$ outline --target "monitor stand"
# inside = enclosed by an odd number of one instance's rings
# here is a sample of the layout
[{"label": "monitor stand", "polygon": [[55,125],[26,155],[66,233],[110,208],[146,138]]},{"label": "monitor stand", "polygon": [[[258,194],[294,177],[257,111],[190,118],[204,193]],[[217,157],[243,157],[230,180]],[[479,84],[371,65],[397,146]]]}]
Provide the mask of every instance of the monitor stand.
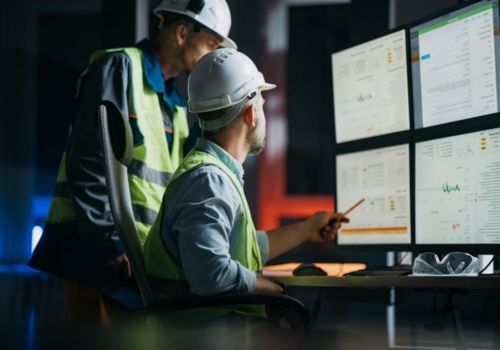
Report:
[{"label": "monitor stand", "polygon": [[486,266],[490,263],[491,259],[493,259],[496,257],[493,255],[478,255],[479,262],[480,268],[479,266],[479,271],[482,271],[485,267],[486,269],[481,273],[484,274],[493,274],[494,272],[494,266],[495,262],[492,262],[487,268]]},{"label": "monitor stand", "polygon": [[386,265],[388,266],[403,265],[412,265],[413,257],[413,256],[412,252],[408,251],[404,251],[398,252],[390,251],[386,253]]}]

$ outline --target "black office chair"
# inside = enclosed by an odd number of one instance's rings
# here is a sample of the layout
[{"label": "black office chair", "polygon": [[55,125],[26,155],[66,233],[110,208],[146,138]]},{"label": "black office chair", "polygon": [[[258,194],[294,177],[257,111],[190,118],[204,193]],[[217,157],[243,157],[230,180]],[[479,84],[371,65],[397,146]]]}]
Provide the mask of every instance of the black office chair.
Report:
[{"label": "black office chair", "polygon": [[158,291],[168,291],[172,281],[160,281],[148,277],[145,272],[143,252],[134,221],[128,182],[127,165],[131,162],[133,144],[132,133],[129,124],[112,103],[103,102],[98,108],[98,124],[102,145],[105,168],[105,175],[112,213],[118,234],[131,265],[133,273],[139,289],[144,311],[153,313],[187,309],[233,305],[266,305],[270,322],[276,325],[285,324],[292,329],[306,330],[310,319],[309,312],[301,302],[294,298],[288,296],[269,293],[234,293],[203,297],[191,295],[162,300],[158,296]]}]

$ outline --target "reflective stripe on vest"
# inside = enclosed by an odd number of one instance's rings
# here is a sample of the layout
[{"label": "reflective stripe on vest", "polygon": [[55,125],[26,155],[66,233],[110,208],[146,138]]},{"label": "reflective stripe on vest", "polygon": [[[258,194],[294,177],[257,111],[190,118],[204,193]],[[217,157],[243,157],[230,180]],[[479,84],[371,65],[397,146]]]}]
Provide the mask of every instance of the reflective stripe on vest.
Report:
[{"label": "reflective stripe on vest", "polygon": [[[173,139],[172,146],[169,153],[165,135],[161,109],[158,96],[144,80],[142,60],[142,51],[137,48],[121,48],[95,52],[90,59],[90,65],[107,54],[115,52],[123,52],[129,57],[131,66],[130,84],[127,88],[129,113],[134,115],[139,129],[144,138],[144,143],[133,148],[131,164],[128,169],[130,191],[136,225],[142,242],[144,242],[161,206],[161,201],[166,187],[173,173],[178,166],[182,159],[183,144],[188,135],[187,117],[185,108],[176,106],[172,117],[173,131]],[[66,182],[65,154],[59,168],[56,190],[47,221],[56,223],[76,220],[76,214],[70,198],[70,192]],[[88,73],[88,68],[82,75],[77,85],[79,89],[83,77]],[[123,116],[128,121],[128,116]]]},{"label": "reflective stripe on vest", "polygon": [[[153,226],[145,244],[145,264],[146,272],[150,277],[161,278],[170,280],[185,281],[185,277],[181,268],[177,263],[175,263],[167,251],[161,237],[161,233],[163,217],[169,200],[175,191],[179,179],[189,172],[201,166],[212,165],[216,166],[222,170],[239,194],[243,208],[242,212],[240,234],[230,248],[231,258],[238,261],[244,266],[255,271],[261,270],[262,266],[262,260],[256,236],[256,231],[248,204],[242,187],[238,180],[231,170],[221,161],[215,157],[205,152],[197,150],[192,150],[177,170],[171,182],[167,188],[161,210]],[[236,311],[241,313],[262,316],[264,315],[264,310],[262,306],[240,306],[232,308],[216,309],[212,310],[215,314],[225,313],[229,311]],[[164,297],[175,296],[180,296],[173,293],[168,295],[163,295]]]}]

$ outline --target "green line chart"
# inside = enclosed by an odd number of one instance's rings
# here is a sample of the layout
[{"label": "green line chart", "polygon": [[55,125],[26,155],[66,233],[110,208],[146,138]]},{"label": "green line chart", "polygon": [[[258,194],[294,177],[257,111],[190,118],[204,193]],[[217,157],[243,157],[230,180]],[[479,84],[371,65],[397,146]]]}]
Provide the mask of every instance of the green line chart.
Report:
[{"label": "green line chart", "polygon": [[447,180],[442,186],[441,188],[444,193],[447,193],[460,192],[461,190],[458,184],[457,184],[453,186],[448,184]]}]

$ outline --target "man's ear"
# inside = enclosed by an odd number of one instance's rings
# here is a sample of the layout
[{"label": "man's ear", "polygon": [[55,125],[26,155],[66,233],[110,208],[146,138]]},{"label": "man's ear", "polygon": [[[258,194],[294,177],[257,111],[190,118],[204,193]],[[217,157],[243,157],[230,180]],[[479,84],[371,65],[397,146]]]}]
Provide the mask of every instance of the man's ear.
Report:
[{"label": "man's ear", "polygon": [[183,46],[187,38],[188,32],[188,28],[186,24],[182,23],[178,23],[175,27],[175,35],[176,41],[179,46]]},{"label": "man's ear", "polygon": [[243,118],[245,122],[248,126],[255,127],[257,123],[257,115],[256,110],[254,104],[252,104],[250,105],[245,107],[243,114]]},{"label": "man's ear", "polygon": [[163,15],[159,14],[158,15],[159,17],[157,29],[161,29],[163,26],[165,22],[165,17]]}]

